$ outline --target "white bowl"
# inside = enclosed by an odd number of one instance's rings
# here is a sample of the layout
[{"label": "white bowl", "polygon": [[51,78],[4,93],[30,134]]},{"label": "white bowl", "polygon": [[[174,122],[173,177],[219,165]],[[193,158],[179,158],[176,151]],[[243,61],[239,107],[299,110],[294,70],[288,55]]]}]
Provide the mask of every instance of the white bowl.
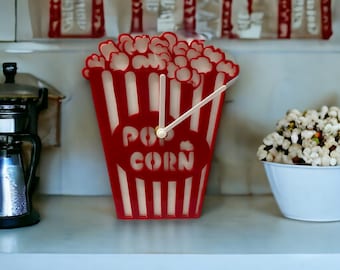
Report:
[{"label": "white bowl", "polygon": [[318,166],[298,165],[282,164],[264,161],[263,163],[273,194],[276,201],[283,215],[288,218],[307,221],[316,221],[323,222],[340,220],[340,166]]}]

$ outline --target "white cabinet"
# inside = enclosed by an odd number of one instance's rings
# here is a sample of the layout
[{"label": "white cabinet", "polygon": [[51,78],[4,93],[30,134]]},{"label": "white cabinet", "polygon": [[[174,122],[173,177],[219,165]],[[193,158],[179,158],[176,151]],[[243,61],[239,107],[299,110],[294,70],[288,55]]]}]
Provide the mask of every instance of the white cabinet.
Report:
[{"label": "white cabinet", "polygon": [[[329,40],[286,40],[254,41],[216,40],[211,43],[232,54],[241,67],[240,79],[227,94],[227,100],[220,127],[208,190],[215,197],[209,197],[205,206],[206,211],[201,219],[178,221],[152,221],[134,222],[118,221],[114,218],[112,199],[102,195],[111,195],[103,152],[88,83],[80,74],[86,56],[97,50],[98,39],[44,40],[32,38],[27,1],[17,0],[19,14],[18,23],[21,27],[18,31],[20,42],[13,42],[15,30],[14,0],[1,1],[0,16],[0,40],[9,42],[0,42],[0,61],[16,61],[20,72],[28,72],[48,82],[67,96],[62,106],[62,147],[44,149],[40,165],[40,193],[61,195],[57,197],[51,196],[41,199],[40,207],[43,211],[41,224],[32,227],[0,232],[0,262],[8,269],[29,265],[39,269],[51,268],[51,260],[59,262],[61,268],[67,267],[89,269],[100,266],[104,269],[138,267],[146,265],[151,269],[161,268],[212,269],[338,269],[340,248],[338,236],[339,223],[308,223],[282,219],[271,196],[270,191],[264,171],[256,157],[256,150],[264,135],[271,131],[277,120],[290,108],[316,108],[324,104],[340,106],[340,83],[339,74],[340,52],[340,1],[334,1],[333,22],[333,37]],[[102,197],[66,197],[62,195],[97,195]],[[261,194],[253,197],[233,195],[249,195]]]},{"label": "white cabinet", "polygon": [[2,0],[0,4],[0,42],[3,41],[14,41],[16,36],[15,35],[16,18],[15,1],[11,0]]}]

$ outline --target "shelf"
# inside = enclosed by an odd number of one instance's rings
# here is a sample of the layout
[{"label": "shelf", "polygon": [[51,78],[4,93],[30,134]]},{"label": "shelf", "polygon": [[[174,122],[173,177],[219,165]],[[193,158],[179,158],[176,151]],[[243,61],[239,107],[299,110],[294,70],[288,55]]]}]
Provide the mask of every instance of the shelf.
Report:
[{"label": "shelf", "polygon": [[291,39],[289,40],[216,40],[206,42],[212,44],[216,47],[220,48],[226,51],[230,51],[234,53],[259,53],[257,52],[266,53],[297,53],[301,54],[310,53],[340,53],[340,43],[336,39],[330,40],[323,40],[301,39]]},{"label": "shelf", "polygon": [[[301,39],[279,40],[231,40],[225,39],[207,40],[206,43],[211,44],[226,51],[231,51],[234,53],[251,53],[255,52],[274,53],[340,53],[340,44],[338,36],[335,36],[329,40]],[[88,52],[96,52],[99,41],[112,39],[112,36],[99,39],[34,39],[30,41],[6,42],[0,42],[0,52],[13,53],[54,52],[77,52],[81,51]]]},{"label": "shelf", "polygon": [[101,40],[107,40],[105,39],[35,39],[31,41],[7,42],[0,42],[0,52],[13,53],[24,53],[47,52],[71,52],[88,51],[93,52],[97,50],[98,44]]},{"label": "shelf", "polygon": [[38,199],[42,219],[39,224],[30,227],[0,231],[0,259],[3,269],[48,269],[105,269],[159,269],[220,269],[333,269],[340,266],[340,222],[314,223],[291,220],[282,217],[272,196],[226,196],[222,197],[206,196],[202,217],[198,219],[126,221],[115,219],[112,197],[60,196],[45,196]]}]

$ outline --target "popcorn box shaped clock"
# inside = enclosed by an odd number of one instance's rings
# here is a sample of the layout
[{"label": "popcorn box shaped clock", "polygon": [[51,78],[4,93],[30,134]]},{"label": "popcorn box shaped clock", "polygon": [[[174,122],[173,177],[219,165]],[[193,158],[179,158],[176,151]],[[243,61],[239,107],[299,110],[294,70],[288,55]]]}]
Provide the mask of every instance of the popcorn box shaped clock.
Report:
[{"label": "popcorn box shaped clock", "polygon": [[240,67],[232,61],[219,49],[209,46],[198,40],[188,41],[179,39],[174,33],[166,32],[157,36],[121,34],[116,42],[110,40],[99,43],[99,53],[88,55],[82,75],[89,80],[107,165],[117,217],[123,219],[195,218],[200,216],[219,122],[224,101],[225,91],[238,76]]}]

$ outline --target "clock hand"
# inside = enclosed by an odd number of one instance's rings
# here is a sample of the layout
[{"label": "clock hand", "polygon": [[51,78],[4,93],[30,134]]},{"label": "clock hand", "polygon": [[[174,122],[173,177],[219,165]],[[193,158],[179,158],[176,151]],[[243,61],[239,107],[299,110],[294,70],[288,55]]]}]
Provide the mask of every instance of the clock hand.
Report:
[{"label": "clock hand", "polygon": [[161,74],[160,77],[160,86],[159,105],[159,113],[158,128],[164,128],[165,126],[165,108],[166,90],[166,76],[163,74]]},{"label": "clock hand", "polygon": [[162,128],[162,127],[157,128],[156,133],[157,137],[162,139],[166,137],[168,132],[187,118],[192,115],[195,111],[199,109],[215,98],[217,96],[227,89],[229,87],[230,87],[237,77],[235,77],[227,83],[227,84],[220,87],[214,91],[209,95],[205,98],[195,105],[190,109],[181,115],[172,122],[166,126]]}]

